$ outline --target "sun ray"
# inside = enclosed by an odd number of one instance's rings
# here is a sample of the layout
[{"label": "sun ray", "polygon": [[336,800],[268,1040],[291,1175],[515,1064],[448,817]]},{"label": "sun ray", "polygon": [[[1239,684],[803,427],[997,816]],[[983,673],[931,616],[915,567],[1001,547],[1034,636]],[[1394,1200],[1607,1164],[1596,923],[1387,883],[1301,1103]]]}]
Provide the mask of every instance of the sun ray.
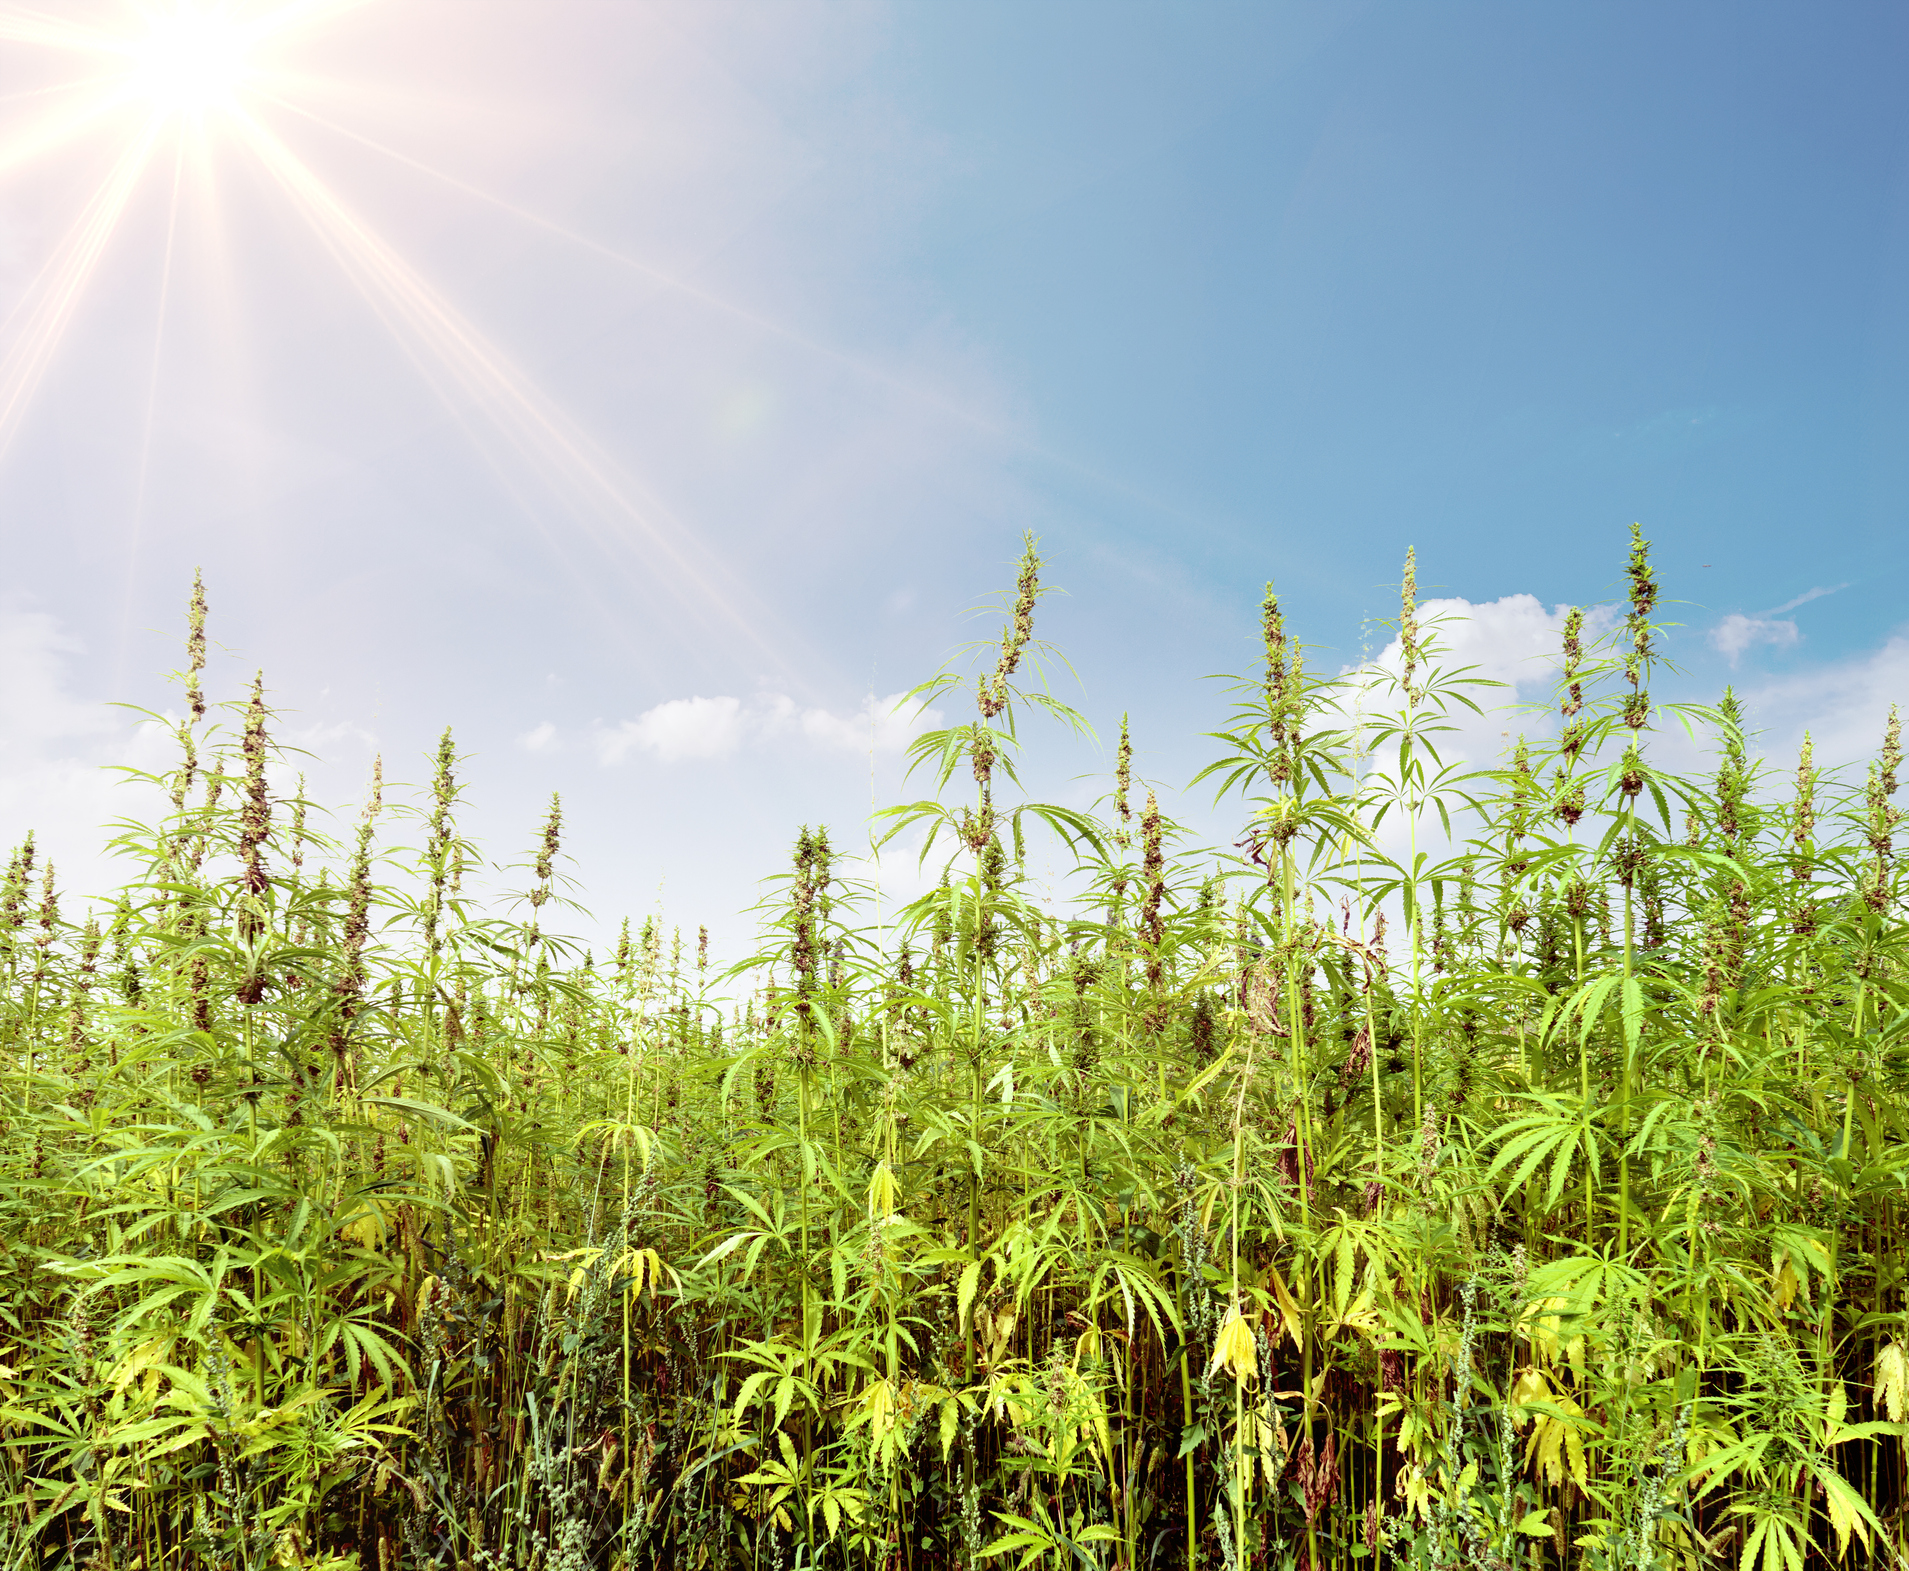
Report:
[{"label": "sun ray", "polygon": [[456,391],[437,385],[452,406],[475,404],[540,480],[590,527],[598,545],[626,558],[632,543],[639,544],[644,567],[667,566],[697,592],[687,599],[694,610],[716,612],[723,623],[770,655],[759,610],[741,606],[737,587],[661,501],[647,494],[571,421],[523,370],[466,320],[266,127],[248,114],[237,117],[241,136],[389,327],[453,380]]},{"label": "sun ray", "polygon": [[26,43],[59,50],[108,54],[121,53],[125,47],[123,36],[47,13],[14,7],[0,8],[0,42]]},{"label": "sun ray", "polygon": [[380,0],[290,0],[275,10],[267,12],[252,24],[253,31],[260,38],[280,36],[304,27],[327,23],[353,11],[366,9]]},{"label": "sun ray", "polygon": [[[375,4],[377,0],[132,0],[133,24],[112,30],[33,6],[0,2],[0,40],[83,56],[94,64],[81,78],[26,95],[50,101],[0,139],[0,172],[40,161],[96,132],[119,136],[109,174],[54,249],[0,332],[0,456],[7,452],[163,136],[179,138],[173,183],[132,525],[134,548],[149,508],[165,312],[172,290],[182,171],[189,144],[197,161],[215,146],[247,152],[398,345],[556,556],[599,597],[628,600],[599,564],[613,561],[649,592],[673,597],[690,617],[781,667],[787,655],[770,641],[771,615],[663,501],[619,464],[519,365],[462,313],[252,111],[254,105],[288,109],[695,300],[972,420],[976,418],[880,369],[494,197],[316,115],[270,88],[300,96],[305,80],[282,69],[279,52],[288,40]],[[586,562],[575,550],[586,541],[601,555]]]},{"label": "sun ray", "polygon": [[0,104],[19,104],[34,100],[49,100],[111,85],[112,78],[107,76],[80,78],[9,93],[0,93]]},{"label": "sun ray", "polygon": [[278,95],[259,90],[254,97],[443,184],[531,226],[639,274],[651,282],[832,363],[946,415],[987,436],[1009,442],[1024,453],[1156,510],[1173,515],[1172,505],[1097,466],[1033,439],[1027,432],[972,409],[840,347],[795,329],[483,189]]},{"label": "sun ray", "polygon": [[104,182],[0,329],[2,335],[24,316],[20,330],[0,361],[0,455],[8,450],[31,398],[64,335],[76,306],[149,161],[158,129],[153,123],[128,143]]},{"label": "sun ray", "polygon": [[182,139],[176,147],[168,205],[151,354],[149,358],[146,394],[136,472],[128,556],[137,561],[149,502],[148,487],[155,434],[158,422],[160,373],[172,292],[186,148]]},{"label": "sun ray", "polygon": [[119,106],[111,96],[100,95],[60,113],[44,115],[13,137],[0,144],[0,173],[41,159],[76,140],[97,126]]},{"label": "sun ray", "polygon": [[263,15],[246,17],[227,7],[183,1],[167,9],[142,8],[145,31],[107,29],[29,9],[0,6],[0,43],[21,43],[102,58],[113,68],[81,84],[101,90],[96,111],[143,100],[171,113],[197,113],[222,104],[252,71],[251,56],[258,48],[295,30],[370,3],[374,0],[295,0]]},{"label": "sun ray", "polygon": [[336,122],[286,98],[261,90],[253,96],[510,215],[514,218],[643,276],[653,283],[927,405],[991,435],[1007,435],[999,423],[824,340],[817,339],[595,239],[571,229]]},{"label": "sun ray", "polygon": [[163,9],[147,6],[139,8],[147,31],[105,28],[29,7],[0,6],[0,42],[26,43],[63,51],[92,53],[124,58],[137,55],[153,36],[182,23],[199,30],[214,31],[244,46],[261,43],[375,4],[379,0],[290,0],[286,3],[248,17],[228,6],[179,3]]}]

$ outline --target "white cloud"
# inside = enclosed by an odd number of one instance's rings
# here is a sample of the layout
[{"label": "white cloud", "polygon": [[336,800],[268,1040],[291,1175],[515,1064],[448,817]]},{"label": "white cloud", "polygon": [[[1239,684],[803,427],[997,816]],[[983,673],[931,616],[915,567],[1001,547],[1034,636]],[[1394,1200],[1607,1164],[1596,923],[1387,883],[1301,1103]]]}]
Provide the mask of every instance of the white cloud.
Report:
[{"label": "white cloud", "polygon": [[537,753],[552,749],[556,741],[557,730],[553,722],[545,721],[516,738],[517,745],[528,752]]},{"label": "white cloud", "polygon": [[[1547,700],[1558,673],[1563,626],[1571,608],[1562,604],[1547,609],[1535,596],[1521,592],[1483,603],[1455,597],[1422,601],[1417,612],[1425,641],[1435,649],[1427,665],[1450,676],[1465,668],[1465,676],[1500,685],[1447,689],[1464,695],[1483,712],[1476,713],[1455,698],[1446,704],[1442,718],[1429,718],[1424,737],[1444,767],[1459,773],[1495,766],[1510,751],[1517,734],[1552,735],[1557,715],[1547,706],[1542,714],[1519,708]],[[1341,698],[1345,721],[1377,726],[1397,717],[1403,701],[1392,681],[1402,675],[1403,648],[1396,638],[1368,662],[1343,674],[1351,679],[1367,678],[1357,698]],[[1405,811],[1388,812],[1374,839],[1379,852],[1403,863],[1413,853],[1428,853],[1435,863],[1458,850],[1435,810],[1426,809],[1415,824]],[[1378,789],[1396,769],[1397,752],[1380,748],[1370,758],[1368,783]],[[1586,608],[1586,642],[1594,640],[1614,625],[1617,607]],[[1388,921],[1403,921],[1396,898],[1387,902]]]},{"label": "white cloud", "polygon": [[[1476,667],[1472,675],[1518,687],[1550,682],[1554,678],[1562,626],[1569,608],[1561,606],[1548,610],[1531,594],[1512,594],[1490,602],[1474,603],[1462,598],[1426,600],[1420,608],[1421,625],[1436,624],[1437,637],[1446,649],[1441,662],[1449,667]],[[1381,657],[1380,663],[1396,669],[1402,656],[1396,639]],[[1594,634],[1609,621],[1608,610],[1604,616],[1593,614],[1587,618]]]},{"label": "white cloud", "polygon": [[[1418,615],[1426,640],[1439,648],[1431,663],[1449,673],[1466,667],[1466,677],[1502,685],[1458,688],[1484,713],[1474,713],[1458,701],[1448,705],[1446,728],[1430,739],[1444,763],[1495,761],[1516,732],[1545,730],[1547,722],[1519,717],[1512,707],[1542,695],[1556,676],[1563,624],[1570,607],[1559,605],[1548,610],[1531,594],[1512,594],[1486,603],[1454,597],[1422,601]],[[1396,696],[1381,683],[1368,684],[1358,704],[1346,706],[1373,721],[1397,707]],[[1396,638],[1363,668],[1375,677],[1397,677],[1402,671],[1403,651]],[[1607,606],[1586,612],[1587,637],[1595,638],[1609,626],[1616,613]]]},{"label": "white cloud", "polygon": [[295,728],[279,728],[279,740],[296,757],[303,755],[326,761],[334,760],[339,751],[347,750],[367,761],[380,750],[379,739],[374,733],[352,721],[315,722]]},{"label": "white cloud", "polygon": [[56,618],[41,612],[0,611],[0,659],[9,676],[6,684],[0,684],[0,730],[14,745],[37,749],[51,742],[98,736],[113,728],[105,710],[76,699],[66,691],[64,661],[81,650],[78,642],[62,632]]},{"label": "white cloud", "polygon": [[913,737],[941,719],[939,713],[905,701],[905,695],[897,693],[879,699],[870,694],[854,716],[843,718],[819,708],[804,711],[800,720],[804,734],[825,745],[855,752],[891,753],[904,750]]},{"label": "white cloud", "polygon": [[902,751],[913,737],[940,720],[939,712],[906,701],[903,694],[867,697],[856,712],[844,716],[819,707],[802,707],[786,695],[769,692],[746,704],[733,696],[677,698],[652,707],[637,718],[599,729],[595,744],[600,760],[607,765],[618,764],[634,750],[643,749],[665,762],[725,757],[747,744],[796,735],[829,751],[890,753]]},{"label": "white cloud", "polygon": [[1792,758],[1806,728],[1811,733],[1816,760],[1825,767],[1852,763],[1874,756],[1879,750],[1891,705],[1909,705],[1909,633],[1897,633],[1877,649],[1751,688],[1741,695],[1751,726],[1757,731],[1760,750],[1781,762]]},{"label": "white cloud", "polygon": [[[1801,636],[1794,620],[1750,616],[1740,613],[1729,613],[1710,631],[1709,638],[1713,646],[1735,666],[1743,654],[1756,645],[1767,644],[1781,648],[1794,646]],[[1801,599],[1806,600],[1826,591],[1814,591]]]},{"label": "white cloud", "polygon": [[[1738,692],[1759,751],[1782,767],[1792,760],[1806,729],[1811,733],[1816,759],[1822,767],[1857,764],[1877,754],[1892,704],[1909,709],[1909,632],[1906,628],[1876,648],[1777,679],[1756,682]],[[1484,763],[1498,757],[1510,733],[1550,730],[1542,717],[1522,718],[1507,708],[1515,700],[1542,698],[1555,675],[1565,606],[1547,611],[1530,595],[1514,595],[1479,605],[1460,599],[1426,602],[1421,608],[1421,622],[1444,619],[1438,633],[1448,652],[1439,658],[1444,666],[1474,665],[1479,675],[1516,685],[1510,690],[1473,690],[1485,716],[1456,715],[1456,729],[1436,740],[1442,757]],[[1711,641],[1728,656],[1762,643],[1788,647],[1801,640],[1792,622],[1733,614],[1711,631]],[[1653,757],[1668,767],[1703,769],[1704,744],[1690,744],[1676,727],[1664,726],[1652,732]],[[1397,674],[1401,653],[1395,639],[1369,667]],[[1604,607],[1602,615],[1586,616],[1593,634],[1611,626],[1616,611]]]},{"label": "white cloud", "polygon": [[731,753],[742,743],[745,727],[742,704],[737,698],[725,696],[713,698],[695,697],[667,701],[644,712],[640,717],[599,734],[598,753],[605,765],[620,762],[633,748],[645,748],[667,762],[718,757]]},{"label": "white cloud", "polygon": [[0,840],[8,848],[33,832],[42,864],[55,862],[59,887],[70,894],[89,897],[119,884],[122,874],[105,853],[105,824],[157,810],[162,801],[153,789],[124,785],[112,765],[159,769],[166,763],[170,744],[160,727],[149,723],[127,728],[107,706],[88,702],[70,692],[67,664],[81,649],[52,616],[38,612],[0,609],[0,666],[8,675],[0,687]]}]

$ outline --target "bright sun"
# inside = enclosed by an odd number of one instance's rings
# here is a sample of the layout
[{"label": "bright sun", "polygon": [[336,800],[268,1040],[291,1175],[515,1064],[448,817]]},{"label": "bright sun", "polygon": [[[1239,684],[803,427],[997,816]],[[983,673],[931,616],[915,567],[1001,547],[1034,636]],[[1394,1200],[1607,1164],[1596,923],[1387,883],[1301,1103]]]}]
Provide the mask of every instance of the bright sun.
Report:
[{"label": "bright sun", "polygon": [[[157,300],[164,313],[184,202],[214,233],[224,214],[211,186],[214,169],[247,158],[343,269],[347,280],[418,359],[438,393],[486,409],[496,432],[559,506],[615,551],[642,541],[683,572],[712,606],[722,606],[715,573],[674,518],[643,495],[559,406],[442,295],[278,134],[273,121],[287,112],[428,174],[436,172],[291,100],[314,96],[321,109],[350,86],[322,75],[280,67],[308,35],[348,14],[378,8],[382,0],[0,0],[0,102],[0,176],[104,130],[119,146],[96,189],[76,192],[76,212],[64,237],[51,242],[31,290],[0,313],[0,455],[4,457],[117,231],[141,191],[161,182],[171,190]],[[81,58],[73,79],[41,94],[12,91],[18,60],[6,48],[24,46]],[[154,426],[161,333],[155,322],[147,429]],[[13,99],[45,99],[17,115]],[[111,13],[110,19],[80,21],[83,11]],[[479,198],[485,193],[443,176]]]},{"label": "bright sun", "polygon": [[246,55],[247,31],[228,18],[184,8],[172,15],[154,19],[148,34],[131,45],[133,91],[163,113],[188,114],[205,112],[231,103],[248,73]]}]

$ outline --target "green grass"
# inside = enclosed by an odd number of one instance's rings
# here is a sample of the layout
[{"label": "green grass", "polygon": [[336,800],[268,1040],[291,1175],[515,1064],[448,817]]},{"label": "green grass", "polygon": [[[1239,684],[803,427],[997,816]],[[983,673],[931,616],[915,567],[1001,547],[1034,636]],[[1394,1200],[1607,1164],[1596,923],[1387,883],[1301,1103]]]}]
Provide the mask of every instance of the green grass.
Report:
[{"label": "green grass", "polygon": [[[1,898],[0,1563],[7,1567],[926,1567],[1650,1566],[1899,1564],[1905,1494],[1905,966],[1893,725],[1863,777],[1759,774],[1737,708],[1654,704],[1656,582],[1634,538],[1626,614],[1600,644],[1568,623],[1558,699],[1498,768],[1459,768],[1437,751],[1454,718],[1500,697],[1442,661],[1407,572],[1399,670],[1325,682],[1307,673],[1268,592],[1264,668],[1241,680],[1205,779],[1241,825],[1239,847],[1198,848],[1131,786],[1124,730],[1104,819],[1022,799],[1014,772],[1025,732],[1082,724],[1039,683],[1039,565],[1029,547],[997,647],[922,691],[975,717],[915,744],[925,798],[884,815],[877,834],[927,834],[941,884],[895,917],[839,872],[828,835],[804,829],[751,961],[716,975],[702,947],[647,925],[597,961],[558,938],[562,820],[554,802],[507,914],[468,898],[450,737],[420,802],[370,800],[341,838],[271,786],[272,720],[258,692],[220,710],[199,697],[204,612],[196,600],[170,815],[119,836],[134,876],[104,921],[67,922],[29,847],[16,854]],[[1680,721],[1710,738],[1713,765],[1682,778],[1652,764],[1652,733]],[[1029,844],[1073,868],[1059,916],[1024,884]]]}]

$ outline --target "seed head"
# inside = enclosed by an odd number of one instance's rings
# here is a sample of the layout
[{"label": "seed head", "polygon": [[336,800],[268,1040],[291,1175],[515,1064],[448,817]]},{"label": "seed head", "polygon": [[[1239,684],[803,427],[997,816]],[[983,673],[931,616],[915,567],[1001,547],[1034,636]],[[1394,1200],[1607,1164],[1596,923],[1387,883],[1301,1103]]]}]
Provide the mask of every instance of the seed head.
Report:
[{"label": "seed head", "polygon": [[270,834],[270,808],[266,770],[267,747],[266,720],[261,671],[257,676],[248,702],[241,746],[246,780],[246,798],[240,814],[239,849],[242,864],[241,885],[249,895],[262,895],[270,884],[263,864],[263,848]]},{"label": "seed head", "polygon": [[291,829],[291,866],[295,876],[302,871],[306,838],[307,805],[305,776],[299,775],[292,808]]},{"label": "seed head", "polygon": [[1586,792],[1582,781],[1569,776],[1561,768],[1555,775],[1556,793],[1552,810],[1554,816],[1561,820],[1568,828],[1574,828],[1586,809]]},{"label": "seed head", "polygon": [[[547,886],[553,877],[554,864],[560,852],[562,821],[560,795],[553,792],[549,813],[542,831],[534,864],[534,875],[539,884]],[[541,905],[544,901],[533,896],[533,904]]]},{"label": "seed head", "polygon": [[828,916],[828,888],[832,875],[832,852],[825,827],[812,831],[804,826],[798,836],[794,857],[794,875],[791,888],[791,966],[795,979],[795,1008],[805,1031],[811,1026],[812,996],[822,983],[826,944],[825,929]]},{"label": "seed head", "polygon": [[1009,683],[1032,637],[1034,610],[1040,593],[1039,572],[1041,564],[1033,535],[1024,536],[1024,550],[1019,563],[1015,606],[1011,625],[1002,631],[997,666],[991,678],[983,678],[978,685],[978,707],[984,720],[991,720],[1007,708],[1010,694]]},{"label": "seed head", "polygon": [[1562,632],[1563,674],[1566,696],[1561,705],[1561,714],[1568,721],[1584,707],[1580,674],[1583,652],[1584,613],[1581,608],[1572,607],[1567,615]]},{"label": "seed head", "polygon": [[[361,817],[347,881],[345,916],[342,937],[343,961],[334,990],[340,1001],[340,1015],[346,1024],[355,1016],[363,994],[365,979],[363,952],[369,933],[369,909],[372,895],[371,872],[374,826],[382,806],[382,757],[375,758],[371,785]],[[347,1042],[343,1030],[333,1035],[332,1048],[342,1059]]]},{"label": "seed head", "polygon": [[1892,705],[1880,760],[1870,764],[1865,789],[1863,831],[1873,858],[1864,878],[1862,896],[1871,909],[1879,913],[1887,910],[1891,890],[1895,832],[1904,814],[1890,805],[1889,799],[1896,789],[1897,773],[1901,765],[1900,724],[1897,709]]},{"label": "seed head", "polygon": [[1142,817],[1143,867],[1146,889],[1141,919],[1141,933],[1149,947],[1148,970],[1149,985],[1158,989],[1164,981],[1164,970],[1160,953],[1164,938],[1164,921],[1162,912],[1165,896],[1163,825],[1155,794],[1150,790]]},{"label": "seed head", "polygon": [[205,629],[207,609],[202,573],[195,569],[192,597],[189,603],[187,648],[188,660],[188,703],[195,721],[203,719],[206,713],[206,703],[202,687],[202,676],[206,661],[206,640]]},{"label": "seed head", "polygon": [[1640,525],[1633,523],[1631,530],[1631,549],[1627,572],[1630,584],[1631,608],[1626,625],[1630,641],[1625,663],[1625,675],[1633,691],[1626,701],[1622,716],[1624,724],[1634,731],[1641,729],[1647,721],[1649,708],[1648,696],[1643,687],[1652,653],[1652,629],[1649,617],[1657,596],[1657,588],[1648,559],[1649,543],[1642,537]]},{"label": "seed head", "polygon": [[52,945],[59,922],[59,904],[56,887],[54,864],[49,860],[44,869],[42,884],[42,892],[38,915],[40,931],[35,935],[34,943],[44,951]]},{"label": "seed head", "polygon": [[1283,626],[1283,618],[1273,586],[1269,580],[1261,608],[1266,691],[1270,710],[1277,708],[1285,673],[1287,639]]},{"label": "seed head", "polygon": [[34,857],[33,834],[29,831],[23,843],[10,860],[4,886],[0,891],[0,924],[10,931],[17,930],[22,924],[27,892],[30,886]]},{"label": "seed head", "polygon": [[1627,748],[1622,760],[1619,781],[1619,790],[1626,799],[1634,799],[1640,794],[1644,784],[1644,767],[1642,757],[1634,740]]},{"label": "seed head", "polygon": [[1417,707],[1423,692],[1416,683],[1416,672],[1422,656],[1422,648],[1416,614],[1416,577],[1415,548],[1408,548],[1403,571],[1401,590],[1400,642],[1403,661],[1403,683],[1409,710]]},{"label": "seed head", "polygon": [[1818,775],[1813,759],[1813,746],[1810,734],[1807,729],[1800,748],[1796,779],[1796,789],[1791,836],[1795,849],[1791,863],[1792,877],[1800,881],[1808,881],[1812,875],[1806,858],[1813,839],[1816,818],[1814,796]]},{"label": "seed head", "polygon": [[1275,788],[1289,783],[1298,771],[1297,755],[1303,728],[1306,691],[1301,647],[1284,632],[1283,618],[1270,582],[1261,608],[1265,667],[1263,683],[1269,742],[1268,776]]},{"label": "seed head", "polygon": [[1631,550],[1627,568],[1633,617],[1647,618],[1653,610],[1658,590],[1649,561],[1649,542],[1641,535],[1641,525],[1635,522],[1631,525]]}]

